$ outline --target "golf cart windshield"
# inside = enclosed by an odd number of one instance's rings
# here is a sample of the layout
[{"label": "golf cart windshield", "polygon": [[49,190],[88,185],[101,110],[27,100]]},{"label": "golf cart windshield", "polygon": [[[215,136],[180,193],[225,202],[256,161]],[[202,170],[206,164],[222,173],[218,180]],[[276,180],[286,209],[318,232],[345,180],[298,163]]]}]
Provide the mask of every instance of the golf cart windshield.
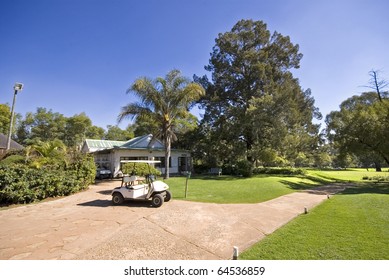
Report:
[{"label": "golf cart windshield", "polygon": [[161,163],[161,161],[155,160],[122,160],[119,162],[124,163],[145,163],[150,164],[157,163]]}]

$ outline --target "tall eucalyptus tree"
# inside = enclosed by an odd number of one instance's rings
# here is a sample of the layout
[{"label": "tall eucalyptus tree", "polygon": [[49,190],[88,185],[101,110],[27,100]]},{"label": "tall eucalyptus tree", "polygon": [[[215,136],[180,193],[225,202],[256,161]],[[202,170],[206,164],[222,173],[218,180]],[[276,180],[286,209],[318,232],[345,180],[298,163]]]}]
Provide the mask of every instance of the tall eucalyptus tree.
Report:
[{"label": "tall eucalyptus tree", "polygon": [[[299,46],[292,43],[289,37],[276,32],[271,34],[263,21],[241,20],[229,31],[218,35],[209,63],[206,69],[212,73],[212,81],[208,81],[207,77],[197,78],[207,90],[206,95],[201,101],[205,111],[203,125],[211,131],[213,142],[223,144],[222,155],[226,160],[226,154],[232,158],[245,158],[252,162],[256,160],[264,161],[269,150],[272,154],[284,157],[296,157],[298,153],[290,153],[290,151],[314,151],[318,132],[318,126],[312,123],[313,118],[322,118],[316,107],[310,89],[302,90],[297,79],[293,75],[291,70],[299,68],[302,55],[299,51]],[[290,141],[291,134],[294,139],[304,139],[304,141]],[[293,142],[293,147],[288,146]]]}]

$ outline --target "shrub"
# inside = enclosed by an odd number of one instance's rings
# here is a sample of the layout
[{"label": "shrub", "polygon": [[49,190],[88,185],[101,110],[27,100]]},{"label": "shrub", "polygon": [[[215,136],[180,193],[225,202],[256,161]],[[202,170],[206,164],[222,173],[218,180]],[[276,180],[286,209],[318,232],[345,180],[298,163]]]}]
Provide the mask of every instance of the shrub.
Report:
[{"label": "shrub", "polygon": [[370,176],[365,176],[361,179],[366,180],[374,181],[381,182],[389,181],[389,176],[376,176],[368,177]]},{"label": "shrub", "polygon": [[0,161],[0,166],[5,166],[16,163],[24,163],[25,161],[25,157],[21,155],[11,155],[7,157]]},{"label": "shrub", "polygon": [[241,160],[233,164],[227,164],[223,165],[222,169],[224,175],[231,175],[247,177],[251,177],[253,173],[251,172],[253,171],[252,164],[250,161],[246,160]]},{"label": "shrub", "polygon": [[24,164],[14,164],[0,166],[0,203],[4,204],[19,203],[28,203],[44,199],[48,197],[52,197],[69,195],[87,188],[89,184],[93,182],[96,170],[93,158],[87,155],[77,155],[65,169],[54,169],[49,166],[38,169],[32,167]]},{"label": "shrub", "polygon": [[78,180],[82,180],[82,184],[84,185],[88,185],[94,182],[95,177],[96,173],[96,167],[93,156],[92,155],[77,153],[72,157],[70,165],[66,168],[66,170],[71,172],[72,171],[76,173],[74,175]]},{"label": "shrub", "polygon": [[262,174],[281,175],[302,175],[306,174],[306,171],[304,169],[298,168],[270,168],[266,167],[264,168],[258,168],[254,169],[253,173],[256,174]]},{"label": "shrub", "polygon": [[196,174],[206,174],[209,170],[211,167],[207,166],[209,165],[197,164],[193,164],[193,169]]},{"label": "shrub", "polygon": [[237,171],[238,175],[240,175],[244,177],[250,177],[253,175],[253,171],[252,164],[250,161],[246,160],[242,160],[237,162]]},{"label": "shrub", "polygon": [[149,174],[160,175],[161,175],[161,172],[154,167],[146,163],[127,163],[122,166],[122,172],[125,174],[134,174],[140,176],[144,176]]}]

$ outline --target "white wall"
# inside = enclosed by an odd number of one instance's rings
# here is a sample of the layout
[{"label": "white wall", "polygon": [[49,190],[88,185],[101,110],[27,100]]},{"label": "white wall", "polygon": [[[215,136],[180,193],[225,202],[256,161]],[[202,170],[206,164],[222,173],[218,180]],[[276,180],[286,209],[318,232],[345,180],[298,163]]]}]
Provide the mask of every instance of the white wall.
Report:
[{"label": "white wall", "polygon": [[[94,153],[95,162],[110,169],[115,178],[120,170],[121,162],[120,164],[121,158],[126,157],[146,158],[149,160],[154,160],[158,158],[165,157],[164,151],[156,150],[151,151],[147,150],[111,150],[104,153]],[[190,153],[183,151],[171,151],[171,159],[170,174],[176,174],[180,172],[178,164],[179,164],[179,157],[185,157],[190,158]],[[157,168],[163,173],[165,172],[165,168]]]},{"label": "white wall", "polygon": [[[153,160],[159,157],[165,157],[164,151],[160,151],[134,150],[113,150],[115,151],[112,153],[111,164],[113,170],[111,170],[115,176],[120,169],[120,161],[122,157],[147,157],[148,160]],[[171,156],[171,162],[170,173],[179,173],[178,160],[179,157],[190,157],[190,154],[186,152],[182,152],[172,151]],[[158,168],[164,174],[164,168]]]}]

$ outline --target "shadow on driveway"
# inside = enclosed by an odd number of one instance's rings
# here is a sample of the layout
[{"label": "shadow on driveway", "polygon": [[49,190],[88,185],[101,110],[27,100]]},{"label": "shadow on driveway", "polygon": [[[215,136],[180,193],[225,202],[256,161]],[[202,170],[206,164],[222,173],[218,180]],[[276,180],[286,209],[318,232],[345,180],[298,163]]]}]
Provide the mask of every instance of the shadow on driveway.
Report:
[{"label": "shadow on driveway", "polygon": [[112,201],[110,200],[109,200],[98,199],[86,202],[77,204],[77,206],[81,206],[98,207],[125,207],[144,208],[153,208],[151,201],[124,201],[123,204],[119,205],[113,205]]}]

